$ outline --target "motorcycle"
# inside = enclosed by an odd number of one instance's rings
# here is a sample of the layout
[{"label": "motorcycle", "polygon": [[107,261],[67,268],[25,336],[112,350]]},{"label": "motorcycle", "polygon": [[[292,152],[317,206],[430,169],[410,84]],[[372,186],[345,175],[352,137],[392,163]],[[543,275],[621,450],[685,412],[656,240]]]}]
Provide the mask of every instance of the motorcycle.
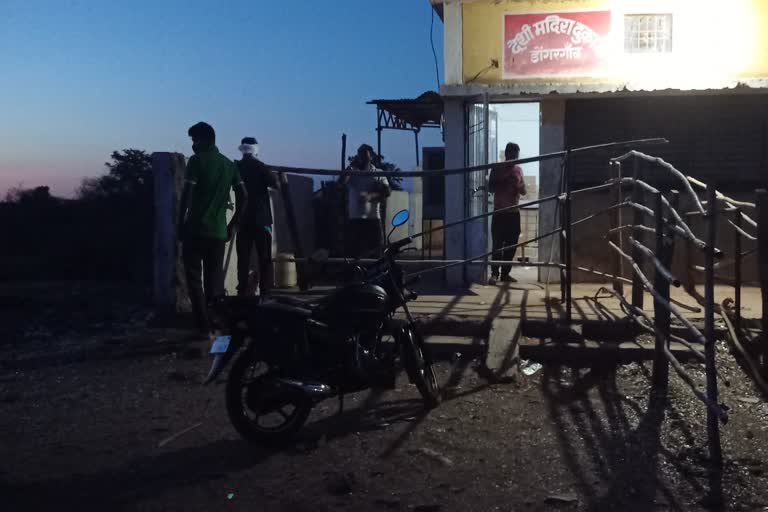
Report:
[{"label": "motorcycle", "polygon": [[[244,439],[261,444],[286,440],[302,427],[314,406],[325,399],[338,396],[343,407],[343,394],[370,389],[393,389],[399,362],[404,367],[411,383],[415,384],[427,409],[439,405],[441,395],[429,352],[406,303],[417,298],[417,294],[410,291],[396,258],[412,240],[410,236],[390,244],[389,239],[396,228],[408,222],[409,210],[402,210],[393,217],[392,226],[382,257],[368,268],[354,267],[355,279],[314,303],[285,297],[221,297],[211,307],[227,334],[216,338],[211,349],[214,358],[205,383],[213,382],[233,358],[234,363],[226,381],[226,406],[231,423]],[[402,307],[404,320],[395,319],[395,313]]]}]

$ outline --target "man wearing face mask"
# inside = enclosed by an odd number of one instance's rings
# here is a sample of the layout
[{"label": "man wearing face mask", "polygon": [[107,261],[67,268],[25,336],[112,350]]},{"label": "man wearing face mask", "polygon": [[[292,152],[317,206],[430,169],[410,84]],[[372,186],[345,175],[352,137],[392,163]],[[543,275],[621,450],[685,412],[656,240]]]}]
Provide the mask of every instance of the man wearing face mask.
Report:
[{"label": "man wearing face mask", "polygon": [[[392,193],[385,177],[341,175],[340,182],[347,186],[347,207],[349,219],[348,230],[346,235],[347,255],[354,258],[373,257],[382,244],[382,229],[381,218],[382,202]],[[354,171],[368,171],[372,172],[381,171],[374,166],[374,151],[370,145],[364,144],[359,147],[355,157],[348,169]]]},{"label": "man wearing face mask", "polygon": [[[277,181],[275,176],[265,164],[258,159],[258,143],[254,137],[244,137],[239,148],[244,157],[236,163],[248,195],[248,204],[237,237],[237,252],[238,294],[242,296],[251,294],[257,284],[261,295],[269,294],[273,284],[272,243],[272,226],[273,222],[269,189],[277,188]],[[257,281],[253,283],[249,281],[251,256],[254,245],[257,253],[258,265]]]},{"label": "man wearing face mask", "polygon": [[[247,194],[234,163],[220,153],[215,144],[215,131],[209,124],[201,122],[189,128],[188,135],[192,138],[194,155],[189,159],[186,170],[184,191],[182,195],[178,230],[178,234],[182,241],[182,252],[189,294],[200,337],[209,338],[212,332],[207,307],[209,302],[224,291],[223,267],[226,241],[231,241],[247,203]],[[226,214],[232,188],[236,196],[236,209],[232,220],[227,225]]]}]

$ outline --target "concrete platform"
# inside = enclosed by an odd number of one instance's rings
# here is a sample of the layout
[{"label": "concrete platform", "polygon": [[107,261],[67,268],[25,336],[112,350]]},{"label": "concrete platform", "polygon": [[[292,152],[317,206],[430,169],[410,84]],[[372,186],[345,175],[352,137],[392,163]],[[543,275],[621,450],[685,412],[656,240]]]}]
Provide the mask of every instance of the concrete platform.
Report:
[{"label": "concrete platform", "polygon": [[[465,290],[419,290],[420,297],[409,305],[413,314],[443,317],[459,317],[466,320],[490,320],[497,317],[530,320],[556,321],[564,318],[564,308],[560,301],[560,289],[558,284],[550,286],[549,301],[543,283],[517,283],[501,286],[487,286],[475,285]],[[604,284],[580,283],[573,286],[572,295],[574,300],[572,318],[575,323],[594,321],[615,321],[625,317],[618,300],[606,295],[594,300],[597,290]],[[742,292],[742,318],[760,318],[762,305],[759,287],[743,287]],[[672,298],[685,316],[690,319],[703,319],[703,314],[695,300],[680,288],[672,288]],[[733,286],[718,285],[715,289],[715,301],[720,304],[724,299],[733,297]],[[653,316],[653,298],[647,292],[644,296],[644,310]],[[631,297],[631,285],[625,285],[625,296]],[[703,295],[703,286],[698,286],[697,291]]]},{"label": "concrete platform", "polygon": [[[469,289],[453,290],[417,289],[420,298],[409,304],[410,311],[418,320],[436,357],[444,358],[456,353],[483,357],[486,376],[493,381],[515,379],[519,358],[580,364],[612,361],[623,362],[653,359],[653,344],[638,344],[634,338],[640,333],[633,329],[618,300],[607,294],[596,295],[602,284],[586,283],[574,284],[572,294],[574,300],[571,325],[564,325],[565,311],[560,301],[560,288],[558,284],[552,285],[548,294],[543,284],[532,282],[498,286],[473,286]],[[672,288],[672,299],[685,317],[702,327],[703,313],[694,299],[681,289]],[[742,317],[749,319],[759,318],[762,310],[760,291],[758,287],[744,287],[742,291]],[[716,303],[733,297],[733,287],[718,284],[715,290]],[[670,348],[679,359],[684,360],[691,357],[689,348],[674,342]],[[653,317],[653,297],[646,293],[644,299],[644,310]],[[625,296],[631,297],[631,285],[625,285]],[[328,289],[312,291],[309,295],[327,293]],[[683,335],[688,331],[679,327],[674,334]],[[696,290],[703,295],[703,286]]]}]

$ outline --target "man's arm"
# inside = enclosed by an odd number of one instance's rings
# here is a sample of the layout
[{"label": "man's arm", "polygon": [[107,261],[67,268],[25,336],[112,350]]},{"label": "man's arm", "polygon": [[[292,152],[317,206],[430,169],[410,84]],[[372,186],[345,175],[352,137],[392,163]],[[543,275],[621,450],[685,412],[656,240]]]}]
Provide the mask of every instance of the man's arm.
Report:
[{"label": "man's arm", "polygon": [[193,187],[197,184],[198,168],[198,160],[196,156],[192,156],[189,160],[186,168],[184,185],[180,202],[180,207],[177,230],[177,238],[180,239],[184,236],[184,228],[187,214],[190,202],[190,198],[193,192]]},{"label": "man's arm", "polygon": [[227,228],[228,240],[232,241],[236,228],[239,226],[245,211],[247,205],[248,197],[245,186],[236,169],[232,185],[235,193],[235,212]]},{"label": "man's arm", "polygon": [[525,183],[524,178],[521,167],[516,165],[515,168],[515,172],[518,182],[518,187],[519,195],[523,196],[527,195],[527,192]]},{"label": "man's arm", "polygon": [[388,181],[385,177],[377,177],[376,182],[372,188],[372,189],[367,192],[367,196],[369,200],[374,201],[380,201],[387,198],[391,195],[391,188]]},{"label": "man's arm", "polygon": [[488,185],[490,193],[495,193],[497,189],[499,178],[499,174],[497,168],[493,168],[490,173]]},{"label": "man's arm", "polygon": [[259,170],[264,173],[265,183],[268,188],[277,189],[278,187],[278,183],[276,173],[272,171],[270,167],[263,163],[261,163]]}]

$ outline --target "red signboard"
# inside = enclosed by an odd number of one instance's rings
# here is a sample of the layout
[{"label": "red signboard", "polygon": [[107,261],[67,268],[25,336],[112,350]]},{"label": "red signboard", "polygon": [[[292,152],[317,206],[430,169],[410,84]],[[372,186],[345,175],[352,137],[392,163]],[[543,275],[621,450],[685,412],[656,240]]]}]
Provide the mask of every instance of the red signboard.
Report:
[{"label": "red signboard", "polygon": [[601,75],[605,59],[605,41],[610,32],[611,11],[579,11],[575,12],[552,13],[504,14],[504,42],[503,79],[522,78],[576,76],[583,77]]}]

